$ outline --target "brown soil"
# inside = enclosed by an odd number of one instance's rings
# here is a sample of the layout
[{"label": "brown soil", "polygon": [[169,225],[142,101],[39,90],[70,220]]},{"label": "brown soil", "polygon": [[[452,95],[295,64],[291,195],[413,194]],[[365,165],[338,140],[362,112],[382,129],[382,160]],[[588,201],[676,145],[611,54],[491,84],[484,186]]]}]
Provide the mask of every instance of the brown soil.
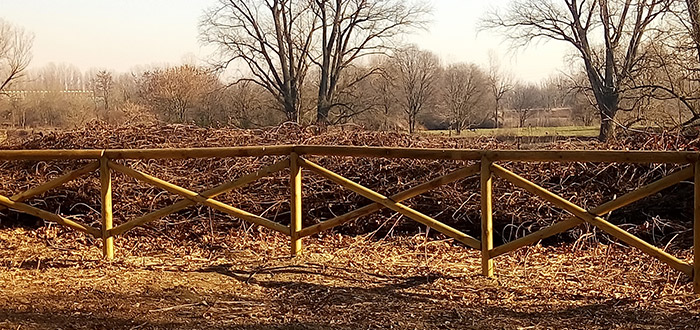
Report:
[{"label": "brown soil", "polygon": [[[480,275],[479,252],[447,241],[427,239],[423,236],[378,239],[370,235],[351,237],[336,234],[305,240],[305,254],[295,258],[288,257],[288,240],[261,230],[233,231],[226,235],[208,236],[210,248],[206,249],[161,237],[130,237],[117,239],[117,259],[112,262],[102,261],[99,244],[82,235],[50,227],[34,230],[12,228],[0,230],[0,329],[11,329],[370,329],[385,328],[408,329],[697,329],[700,325],[700,299],[691,293],[687,278],[635,250],[615,245],[600,245],[585,249],[573,247],[531,247],[497,258],[497,279],[488,279]],[[689,260],[689,251],[673,251]]]}]

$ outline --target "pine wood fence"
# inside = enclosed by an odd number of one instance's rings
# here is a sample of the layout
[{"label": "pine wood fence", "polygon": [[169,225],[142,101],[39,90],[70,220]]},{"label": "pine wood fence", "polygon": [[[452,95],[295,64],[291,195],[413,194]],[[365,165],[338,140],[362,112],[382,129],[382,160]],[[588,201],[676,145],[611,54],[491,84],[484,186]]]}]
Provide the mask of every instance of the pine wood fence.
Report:
[{"label": "pine wood fence", "polygon": [[[700,152],[630,151],[549,151],[519,150],[511,151],[332,146],[285,146],[268,146],[217,148],[72,150],[0,150],[0,160],[95,160],[90,164],[21,193],[8,197],[0,194],[0,206],[49,220],[102,239],[104,257],[110,259],[114,257],[114,238],[132,229],[196,204],[201,204],[232,216],[290,236],[292,256],[301,253],[303,238],[386,208],[431,228],[467,246],[481,250],[482,272],[485,276],[494,276],[494,258],[585,223],[592,225],[674,268],[692,278],[694,291],[700,294]],[[589,210],[583,208],[497,164],[506,161],[529,162],[669,163],[686,165],[676,172]],[[608,222],[602,216],[686,180],[694,180],[694,255],[692,264],[684,261]],[[389,158],[458,160],[475,161],[477,164],[467,166],[391,196],[385,196],[329,170],[309,160],[306,156],[382,157]],[[196,192],[120,164],[118,160],[133,159],[159,159],[257,157],[263,156],[286,156],[282,160],[254,172],[202,192]],[[560,208],[571,214],[570,218],[510,242],[494,247],[492,215],[493,211],[492,182],[494,176],[502,178]],[[476,175],[480,175],[481,205],[481,235],[479,240],[401,203],[406,200],[447,184]],[[101,228],[95,228],[22,202],[95,171],[99,171],[101,186]],[[216,200],[217,196],[279,172],[289,168],[291,218],[288,226],[270,220]],[[302,229],[302,169],[306,169],[370,200],[375,203]],[[112,170],[182,197],[180,201],[113,227],[112,204]]]}]

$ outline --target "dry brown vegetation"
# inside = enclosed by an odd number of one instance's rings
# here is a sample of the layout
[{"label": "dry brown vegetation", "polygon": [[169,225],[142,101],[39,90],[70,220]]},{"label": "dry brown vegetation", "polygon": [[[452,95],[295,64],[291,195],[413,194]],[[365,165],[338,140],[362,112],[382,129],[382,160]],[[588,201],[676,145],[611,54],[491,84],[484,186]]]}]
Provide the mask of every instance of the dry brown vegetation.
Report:
[{"label": "dry brown vegetation", "polygon": [[429,328],[452,329],[693,329],[699,325],[700,302],[683,277],[664,265],[634,250],[614,245],[602,245],[588,249],[532,247],[498,258],[497,280],[480,276],[479,252],[440,240],[430,240],[421,235],[376,241],[367,236],[328,235],[308,240],[303,257],[288,258],[288,241],[282,237],[255,231],[240,231],[208,237],[213,245],[205,249],[189,242],[147,237],[119,239],[119,257],[112,263],[102,261],[99,247],[83,241],[79,235],[50,228],[36,230],[4,229],[0,233],[0,327],[10,329],[84,329],[101,328],[124,329],[186,329],[199,328],[286,329]]},{"label": "dry brown vegetation", "polygon": [[[111,126],[95,123],[79,130],[63,132],[59,131],[5,141],[6,148],[48,149],[73,148],[149,148],[297,144],[356,145],[493,149],[511,149],[519,146],[492,138],[454,138],[419,136],[389,132],[372,132],[347,128],[333,128],[321,133],[292,124],[265,130],[205,129],[182,125],[152,126]],[[671,172],[677,168],[673,165],[639,165],[576,163],[568,164],[537,163],[512,163],[503,165],[584,207],[593,207]],[[673,246],[689,247],[691,213],[690,184],[680,184],[646,200],[614,213],[610,219],[615,223],[629,223],[628,230],[664,245],[672,240]],[[391,195],[462,166],[465,162],[356,158],[322,157],[313,160],[333,171],[386,195]],[[275,157],[258,158],[128,161],[128,165],[195,191],[202,191],[275,162]],[[550,207],[535,197],[503,181],[496,180],[495,193],[496,242],[512,239],[566,217],[565,213]],[[479,235],[479,212],[478,179],[466,179],[407,201],[411,206],[472,235]],[[288,222],[288,173],[282,172],[275,176],[261,180],[243,189],[224,195],[221,200],[283,223]],[[370,202],[363,198],[319,177],[306,172],[304,182],[305,226],[328,219]],[[96,175],[72,183],[31,202],[45,209],[77,217],[84,222],[98,224],[99,188]],[[116,174],[114,198],[116,222],[127,220],[172,203],[179,198]],[[590,141],[561,140],[545,145],[552,149],[627,149],[685,150],[697,148],[697,141],[677,135],[635,135],[607,144]],[[236,220],[201,207],[183,211],[152,226],[160,231],[170,231],[176,237],[186,236],[194,240],[203,232],[227,230],[240,225]],[[12,179],[0,181],[0,191],[14,193],[82,165],[77,162],[5,162],[0,167],[0,177]],[[417,233],[421,227],[390,212],[381,212],[339,228],[342,233],[358,234],[379,229],[381,235],[396,233]],[[585,228],[567,236],[559,236],[557,241],[574,239],[589,233]],[[15,221],[1,216],[0,221]]]},{"label": "dry brown vegetation", "polygon": [[[339,228],[305,240],[304,256],[289,259],[289,240],[202,207],[180,212],[116,239],[117,258],[113,263],[101,260],[99,241],[52,225],[10,212],[0,220],[0,328],[23,329],[61,328],[66,329],[112,328],[125,329],[180,328],[505,328],[658,329],[699,327],[700,303],[683,275],[637,251],[617,244],[587,226],[496,259],[497,280],[481,277],[479,252],[453,243],[389,212],[363,218]],[[450,139],[334,128],[322,133],[292,125],[267,130],[203,129],[180,125],[111,127],[96,123],[78,131],[56,132],[5,141],[5,148],[122,148],[296,144],[382,145],[414,147],[487,148],[515,148],[495,139]],[[591,207],[672,171],[674,166],[646,165],[554,164],[511,164],[504,165],[585,207]],[[625,228],[671,251],[685,260],[690,260],[690,185],[684,184],[613,214],[613,223],[630,222]],[[394,193],[463,165],[457,162],[360,159],[325,157],[314,161],[380,192]],[[272,157],[165,161],[129,161],[129,165],[194,190],[202,190],[273,162]],[[498,180],[494,193],[497,244],[559,220],[567,215]],[[410,201],[411,206],[478,237],[478,181],[467,179]],[[223,196],[221,200],[281,222],[289,222],[287,172]],[[31,204],[97,225],[99,205],[97,177],[89,177],[31,200]],[[306,226],[369,203],[320,178],[304,173],[304,210]],[[118,175],[115,180],[115,221],[119,223],[173,202],[177,198]],[[1,193],[15,193],[80,165],[76,162],[7,162],[0,164]],[[649,135],[633,136],[606,145],[588,141],[558,141],[548,148],[612,148],[697,150],[697,141],[680,136]]]}]

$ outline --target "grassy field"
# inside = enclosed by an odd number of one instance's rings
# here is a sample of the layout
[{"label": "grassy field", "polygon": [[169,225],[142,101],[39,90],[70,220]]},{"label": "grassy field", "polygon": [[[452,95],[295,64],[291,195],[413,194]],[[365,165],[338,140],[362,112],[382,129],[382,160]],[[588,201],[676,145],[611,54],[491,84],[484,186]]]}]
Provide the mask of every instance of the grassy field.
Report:
[{"label": "grassy field", "polygon": [[[520,136],[525,137],[545,137],[550,136],[573,137],[596,137],[600,129],[596,126],[565,126],[563,127],[536,127],[514,128],[482,129],[471,130],[463,131],[460,136],[465,137],[516,137]],[[450,132],[445,130],[431,130],[429,131],[420,131],[421,134],[441,135],[450,136]],[[451,136],[456,136],[454,131]]]}]

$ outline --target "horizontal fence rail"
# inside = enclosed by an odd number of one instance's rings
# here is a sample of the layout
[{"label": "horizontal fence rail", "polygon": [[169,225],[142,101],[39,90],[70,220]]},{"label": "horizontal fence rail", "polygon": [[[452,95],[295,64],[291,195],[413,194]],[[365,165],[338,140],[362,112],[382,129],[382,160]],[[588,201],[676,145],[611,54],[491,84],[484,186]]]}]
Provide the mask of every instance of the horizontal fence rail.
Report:
[{"label": "horizontal fence rail", "polygon": [[[87,165],[23,192],[9,196],[0,195],[0,210],[10,209],[45,219],[102,239],[103,253],[108,260],[114,257],[114,238],[130,230],[197,204],[207,206],[230,216],[291,236],[291,255],[302,253],[302,238],[312,235],[384,209],[389,209],[439,232],[467,246],[481,250],[482,274],[490,277],[495,275],[494,258],[586,223],[596,227],[687,275],[692,279],[694,291],[700,294],[700,183],[700,153],[667,151],[608,151],[586,150],[555,151],[533,150],[477,150],[339,146],[312,146],[281,145],[275,146],[226,147],[214,148],[51,150],[0,150],[0,160],[50,161],[55,160],[94,160]],[[591,162],[614,163],[663,163],[687,165],[676,172],[591,209],[585,209],[498,164],[511,161],[520,162]],[[602,216],[684,181],[693,179],[694,184],[694,254],[692,265],[650,244],[602,218]],[[466,161],[471,164],[391,196],[386,196],[338,174],[310,160],[309,156],[368,157]],[[164,180],[151,173],[142,172],[119,163],[120,160],[251,157],[280,156],[285,158],[253,172],[202,192],[193,191]],[[569,213],[571,217],[525,236],[498,246],[493,246],[493,180],[496,177],[506,180],[532,194]],[[402,202],[447,184],[470,178],[479,179],[481,199],[481,238],[472,237],[406,205]],[[27,200],[96,171],[100,174],[101,228],[95,228],[24,203]],[[289,169],[290,217],[289,225],[284,225],[217,200],[217,196],[243,187],[255,181]],[[302,223],[302,169],[324,178],[371,201],[372,203],[331,219],[303,228]],[[178,202],[114,226],[112,212],[112,172],[117,172],[183,198]]]},{"label": "horizontal fence rail", "polygon": [[472,160],[479,161],[484,158],[493,162],[500,161],[585,162],[632,163],[655,163],[692,164],[700,160],[700,153],[684,151],[626,151],[604,150],[484,150],[462,149],[438,149],[346,146],[302,146],[285,145],[277,146],[226,147],[210,148],[133,149],[79,149],[57,150],[0,150],[0,160],[62,160],[99,159],[105,157],[111,160],[128,159],[167,159],[281,156],[293,153],[298,155],[365,157],[448,160]]}]

